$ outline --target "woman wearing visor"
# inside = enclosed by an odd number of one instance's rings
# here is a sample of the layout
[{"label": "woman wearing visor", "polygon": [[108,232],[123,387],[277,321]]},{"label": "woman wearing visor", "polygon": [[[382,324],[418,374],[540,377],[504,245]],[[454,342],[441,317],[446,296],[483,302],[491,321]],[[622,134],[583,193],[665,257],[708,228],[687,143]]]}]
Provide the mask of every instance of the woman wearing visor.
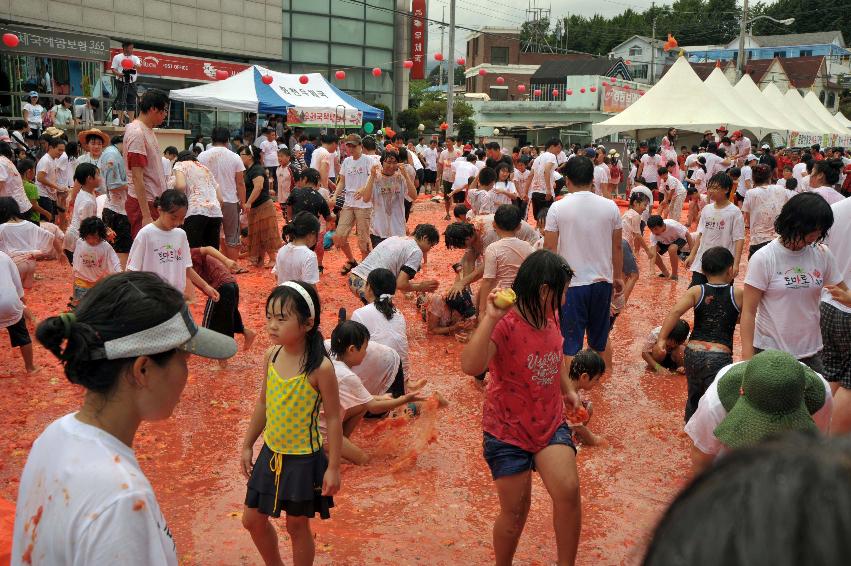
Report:
[{"label": "woman wearing visor", "polygon": [[51,423],[33,444],[21,477],[13,539],[12,564],[70,564],[178,565],[175,545],[151,485],[138,464],[132,445],[141,422],[166,420],[175,409],[187,380],[189,355],[223,360],[236,354],[234,339],[195,325],[181,292],[150,272],[125,272],[104,278],[87,293],[74,312],[46,319],[37,327],[37,339],[60,360],[68,380],[86,389],[81,408]]}]

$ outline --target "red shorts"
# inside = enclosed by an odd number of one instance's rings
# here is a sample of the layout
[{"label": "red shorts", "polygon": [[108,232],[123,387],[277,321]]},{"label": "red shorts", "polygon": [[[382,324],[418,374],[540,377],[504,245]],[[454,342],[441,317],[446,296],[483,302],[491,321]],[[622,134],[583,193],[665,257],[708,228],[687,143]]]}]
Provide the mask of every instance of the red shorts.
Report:
[{"label": "red shorts", "polygon": [[[143,226],[142,221],[142,213],[137,199],[128,195],[125,206],[125,211],[131,226],[131,237],[135,239],[136,236]],[[153,202],[148,202],[148,205],[152,219],[155,220],[158,218],[158,209],[154,206]]]}]

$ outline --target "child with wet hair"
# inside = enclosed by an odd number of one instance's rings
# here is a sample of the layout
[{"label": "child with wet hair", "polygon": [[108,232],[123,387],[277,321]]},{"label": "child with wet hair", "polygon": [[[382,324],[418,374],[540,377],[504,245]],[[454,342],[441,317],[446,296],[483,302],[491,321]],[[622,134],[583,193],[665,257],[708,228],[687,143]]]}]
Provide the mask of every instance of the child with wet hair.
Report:
[{"label": "child with wet hair", "polygon": [[647,364],[647,369],[654,372],[659,372],[664,369],[672,373],[676,372],[683,367],[685,347],[690,333],[690,326],[686,320],[679,319],[667,335],[663,348],[656,346],[663,326],[657,326],[649,333],[642,350],[642,358]]},{"label": "child with wet hair", "polygon": [[76,305],[97,282],[108,275],[122,271],[118,256],[107,240],[107,228],[101,219],[96,216],[91,216],[80,221],[78,232],[79,236],[74,248],[72,265],[74,279],[72,304]]},{"label": "child with wet hair", "polygon": [[470,211],[469,207],[462,203],[455,206],[453,210],[453,215],[456,222],[461,222],[463,223],[468,221],[468,215]]},{"label": "child with wet hair", "polygon": [[313,249],[323,247],[317,245],[320,229],[320,222],[318,218],[309,212],[303,210],[296,214],[290,223],[284,226],[282,236],[287,242],[277,253],[275,266],[273,272],[279,285],[288,280],[301,280],[315,285],[320,279],[320,270],[317,255]]},{"label": "child with wet hair", "polygon": [[[597,384],[606,371],[606,364],[601,355],[589,348],[582,350],[575,355],[571,361],[569,373],[569,377],[575,384],[576,390],[580,392],[589,390]],[[566,412],[566,420],[574,434],[584,446],[596,446],[602,444],[603,439],[590,430],[587,425],[593,413],[592,403],[580,393],[581,403],[575,410]]]}]

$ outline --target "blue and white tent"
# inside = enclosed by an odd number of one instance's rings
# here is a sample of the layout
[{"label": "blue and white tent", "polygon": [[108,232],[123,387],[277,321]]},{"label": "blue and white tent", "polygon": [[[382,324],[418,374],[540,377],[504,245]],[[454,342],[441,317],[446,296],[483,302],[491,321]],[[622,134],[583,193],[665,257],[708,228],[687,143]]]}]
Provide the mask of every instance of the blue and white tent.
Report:
[{"label": "blue and white tent", "polygon": [[[349,128],[360,128],[364,120],[383,120],[383,111],[360,101],[331,84],[319,73],[307,74],[308,83],[301,84],[299,75],[281,73],[255,65],[226,79],[194,87],[170,91],[170,99],[227,110],[286,115],[288,124],[295,126]],[[271,84],[265,84],[262,79],[266,74],[272,78]]]}]

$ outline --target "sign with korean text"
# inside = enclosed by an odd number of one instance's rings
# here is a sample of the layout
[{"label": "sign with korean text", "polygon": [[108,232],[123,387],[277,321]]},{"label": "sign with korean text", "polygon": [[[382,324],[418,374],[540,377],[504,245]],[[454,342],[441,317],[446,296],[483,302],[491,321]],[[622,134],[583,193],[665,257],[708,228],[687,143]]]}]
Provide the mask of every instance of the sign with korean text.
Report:
[{"label": "sign with korean text", "polygon": [[355,109],[348,108],[336,110],[325,108],[292,107],[287,110],[287,117],[286,121],[288,126],[324,127],[345,128],[361,128],[363,121],[363,113]]},{"label": "sign with korean text", "polygon": [[411,35],[411,59],[414,63],[410,73],[411,80],[420,80],[425,79],[427,26],[426,23],[426,0],[412,0]]},{"label": "sign with korean text", "polygon": [[12,33],[18,37],[19,43],[15,48],[9,48],[0,42],[0,51],[32,55],[69,59],[84,60],[105,61],[109,59],[109,38],[102,36],[34,27],[14,24],[0,25],[0,34]]},{"label": "sign with korean text", "polygon": [[[133,53],[141,60],[140,74],[145,75],[199,81],[216,81],[216,72],[222,70],[227,72],[229,77],[249,68],[247,64],[236,63],[155,52],[145,51],[135,49]],[[112,49],[109,56],[110,60],[116,54],[121,53],[121,49]]]},{"label": "sign with korean text", "polygon": [[639,99],[641,92],[633,88],[628,89],[618,86],[609,85],[603,86],[603,92],[602,111],[609,113],[618,113],[622,111]]},{"label": "sign with korean text", "polygon": [[815,134],[793,131],[790,130],[787,143],[787,147],[809,147],[818,144],[822,147],[847,147],[851,142],[851,136],[847,136],[835,133],[827,134]]}]

